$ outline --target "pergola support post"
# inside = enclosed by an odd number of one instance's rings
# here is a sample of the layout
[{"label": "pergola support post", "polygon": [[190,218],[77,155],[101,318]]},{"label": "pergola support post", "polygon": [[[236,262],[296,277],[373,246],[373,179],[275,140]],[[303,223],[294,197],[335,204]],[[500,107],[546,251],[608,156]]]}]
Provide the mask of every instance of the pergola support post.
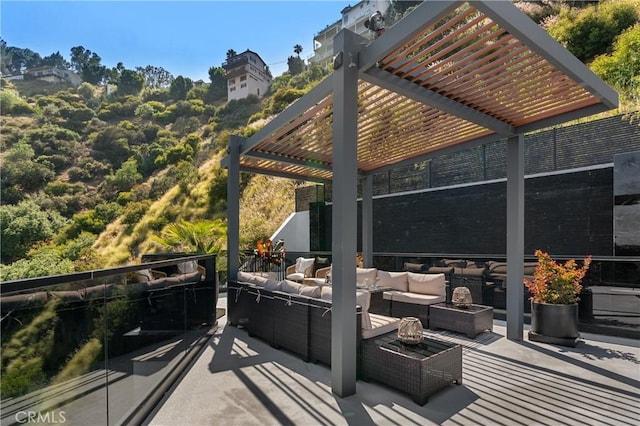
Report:
[{"label": "pergola support post", "polygon": [[524,135],[518,135],[507,139],[507,165],[506,169],[507,179],[507,290],[506,306],[507,310],[507,339],[519,341],[523,338],[524,291],[523,281],[524,267]]},{"label": "pergola support post", "polygon": [[332,275],[331,368],[331,385],[333,393],[340,397],[345,397],[355,394],[356,388],[357,357],[356,344],[357,329],[360,325],[356,323],[356,273],[355,264],[357,245],[357,129],[358,52],[359,48],[357,35],[347,30],[342,30],[334,39],[334,58],[333,89],[334,97],[333,122],[332,249]]},{"label": "pergola support post", "polygon": [[239,268],[239,216],[240,210],[239,206],[240,200],[240,148],[242,143],[245,138],[237,135],[230,135],[228,142],[228,155],[229,161],[228,166],[227,189],[227,262],[228,281],[236,281]]},{"label": "pergola support post", "polygon": [[361,180],[362,188],[362,252],[364,267],[368,268],[373,267],[373,179],[372,175],[367,175]]}]

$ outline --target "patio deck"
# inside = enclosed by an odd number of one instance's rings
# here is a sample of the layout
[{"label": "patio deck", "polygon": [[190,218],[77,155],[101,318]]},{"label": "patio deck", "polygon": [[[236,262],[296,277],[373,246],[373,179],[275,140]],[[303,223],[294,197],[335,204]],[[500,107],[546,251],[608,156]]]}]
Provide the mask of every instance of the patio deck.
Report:
[{"label": "patio deck", "polygon": [[[494,332],[485,332],[473,340],[457,333],[426,330],[429,336],[463,344],[463,383],[459,386],[453,385],[437,393],[423,406],[416,405],[408,396],[372,382],[357,381],[357,394],[341,399],[331,393],[331,370],[326,366],[309,363],[247,335],[246,331],[226,325],[224,317],[219,320],[220,327],[191,367],[146,423],[152,425],[172,425],[179,424],[202,425],[222,424],[229,425],[345,425],[437,425],[635,425],[640,424],[640,350],[638,341],[587,334],[575,349],[524,341],[518,342],[506,340],[505,322],[494,320]],[[219,301],[219,307],[227,306],[224,294]]]}]

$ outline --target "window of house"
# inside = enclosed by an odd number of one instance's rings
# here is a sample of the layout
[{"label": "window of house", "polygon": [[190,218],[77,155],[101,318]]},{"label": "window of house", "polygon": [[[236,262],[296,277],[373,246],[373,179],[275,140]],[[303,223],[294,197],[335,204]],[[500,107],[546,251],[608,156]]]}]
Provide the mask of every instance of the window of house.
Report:
[{"label": "window of house", "polygon": [[228,84],[231,85],[235,84],[235,79],[230,79]]},{"label": "window of house", "polygon": [[246,77],[247,79],[246,75],[242,76],[240,78],[241,83],[243,81],[246,81]]},{"label": "window of house", "polygon": [[241,83],[240,86],[240,88],[244,88],[247,87],[247,83]]},{"label": "window of house", "polygon": [[235,85],[234,87],[230,87],[229,90],[229,92],[232,92],[236,90]]}]

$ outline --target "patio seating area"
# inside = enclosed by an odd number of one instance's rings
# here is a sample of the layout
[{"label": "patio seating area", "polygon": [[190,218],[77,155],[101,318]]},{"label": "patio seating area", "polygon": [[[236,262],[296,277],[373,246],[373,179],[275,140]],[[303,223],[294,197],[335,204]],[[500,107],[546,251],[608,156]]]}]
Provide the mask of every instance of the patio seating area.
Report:
[{"label": "patio seating area", "polygon": [[[519,342],[506,339],[505,322],[494,320],[493,331],[482,332],[474,340],[456,332],[425,330],[425,336],[462,345],[463,359],[463,380],[461,385],[450,385],[431,396],[424,406],[416,404],[408,395],[372,381],[358,381],[356,394],[343,399],[331,392],[331,369],[324,365],[306,362],[297,356],[272,347],[260,339],[249,337],[245,330],[226,326],[226,317],[221,317],[217,331],[184,375],[146,422],[151,425],[188,424],[274,425],[285,424],[349,424],[358,425],[375,424],[458,425],[481,424],[526,425],[539,424],[612,425],[634,425],[640,423],[640,349],[637,341],[583,333],[583,339],[575,349],[530,342],[526,338]],[[223,309],[227,302],[223,294],[217,305]]]}]

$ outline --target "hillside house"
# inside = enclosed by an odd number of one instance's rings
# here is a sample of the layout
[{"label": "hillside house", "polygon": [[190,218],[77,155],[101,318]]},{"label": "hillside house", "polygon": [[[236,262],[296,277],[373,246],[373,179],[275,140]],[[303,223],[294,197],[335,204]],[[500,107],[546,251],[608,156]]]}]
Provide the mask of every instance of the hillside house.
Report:
[{"label": "hillside house", "polygon": [[30,77],[39,80],[53,83],[68,82],[75,86],[79,86],[82,82],[81,76],[69,70],[64,70],[54,67],[47,66],[43,67],[38,67],[25,70],[23,74],[4,77],[8,80],[23,80]]},{"label": "hillside house", "polygon": [[243,99],[251,95],[255,95],[260,98],[264,96],[270,85],[273,78],[268,67],[258,54],[247,49],[246,51],[227,59],[222,65],[225,71],[224,77],[227,81],[228,95],[228,100]]},{"label": "hillside house", "polygon": [[378,10],[383,16],[391,5],[391,0],[363,0],[353,6],[348,6],[341,11],[342,18],[331,24],[314,36],[314,55],[310,58],[310,62],[317,64],[326,69],[332,60],[333,54],[333,39],[341,29],[345,28],[369,39],[374,35],[365,27],[364,22],[369,18]]}]

